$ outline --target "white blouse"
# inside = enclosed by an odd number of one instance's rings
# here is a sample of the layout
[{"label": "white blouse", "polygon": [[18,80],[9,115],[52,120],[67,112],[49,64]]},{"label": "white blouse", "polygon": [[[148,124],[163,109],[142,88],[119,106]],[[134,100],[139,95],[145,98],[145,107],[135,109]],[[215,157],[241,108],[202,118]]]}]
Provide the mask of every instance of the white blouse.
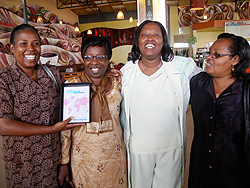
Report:
[{"label": "white blouse", "polygon": [[130,102],[130,111],[131,129],[130,146],[131,152],[139,154],[151,154],[169,151],[170,150],[176,149],[181,147],[181,135],[179,123],[179,111],[177,101],[177,97],[174,91],[170,81],[167,75],[163,66],[152,75],[150,76],[145,75],[140,69],[138,65],[137,66],[136,75]]}]

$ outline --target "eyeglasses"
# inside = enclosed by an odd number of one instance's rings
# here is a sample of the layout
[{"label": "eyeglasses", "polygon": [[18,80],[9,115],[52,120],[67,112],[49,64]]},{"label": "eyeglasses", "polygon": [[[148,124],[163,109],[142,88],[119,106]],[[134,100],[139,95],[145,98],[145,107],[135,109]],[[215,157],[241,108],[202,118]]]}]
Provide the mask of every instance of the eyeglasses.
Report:
[{"label": "eyeglasses", "polygon": [[95,60],[102,62],[100,61],[105,61],[107,57],[107,55],[100,55],[94,56],[90,55],[87,55],[83,56],[84,60],[89,62],[93,60],[95,58],[97,59]]},{"label": "eyeglasses", "polygon": [[221,54],[208,52],[208,56],[209,55],[213,58],[217,58],[225,56],[234,56],[231,54]]}]

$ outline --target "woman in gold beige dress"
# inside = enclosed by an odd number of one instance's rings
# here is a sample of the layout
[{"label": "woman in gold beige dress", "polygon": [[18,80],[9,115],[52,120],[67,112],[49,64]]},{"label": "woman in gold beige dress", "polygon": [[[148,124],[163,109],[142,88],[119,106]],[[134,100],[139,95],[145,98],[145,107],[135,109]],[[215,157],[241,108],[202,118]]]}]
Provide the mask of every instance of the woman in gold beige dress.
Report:
[{"label": "woman in gold beige dress", "polygon": [[61,133],[62,155],[62,159],[58,178],[61,185],[64,180],[69,181],[68,163],[70,162],[72,174],[72,179],[75,187],[127,187],[127,180],[126,157],[125,145],[123,139],[123,135],[119,120],[120,104],[122,97],[120,93],[121,85],[116,79],[109,77],[105,74],[112,54],[111,45],[107,39],[100,37],[90,37],[83,43],[82,50],[82,55],[84,62],[85,69],[79,77],[68,80],[69,83],[90,82],[91,84],[91,122],[79,127]]}]

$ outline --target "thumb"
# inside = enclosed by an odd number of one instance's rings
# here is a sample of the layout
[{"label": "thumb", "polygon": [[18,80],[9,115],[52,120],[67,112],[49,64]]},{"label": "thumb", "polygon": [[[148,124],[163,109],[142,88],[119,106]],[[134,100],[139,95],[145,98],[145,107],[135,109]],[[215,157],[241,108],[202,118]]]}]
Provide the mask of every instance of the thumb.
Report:
[{"label": "thumb", "polygon": [[65,120],[63,121],[68,124],[73,118],[73,116],[71,116]]}]

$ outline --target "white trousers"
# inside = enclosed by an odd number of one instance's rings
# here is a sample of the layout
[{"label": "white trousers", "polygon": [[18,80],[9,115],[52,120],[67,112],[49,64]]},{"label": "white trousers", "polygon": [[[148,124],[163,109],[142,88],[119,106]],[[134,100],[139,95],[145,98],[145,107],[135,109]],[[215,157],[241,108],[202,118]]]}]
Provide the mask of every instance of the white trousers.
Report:
[{"label": "white trousers", "polygon": [[181,188],[181,149],[179,149],[157,154],[136,154],[131,152],[131,187],[134,188]]}]

